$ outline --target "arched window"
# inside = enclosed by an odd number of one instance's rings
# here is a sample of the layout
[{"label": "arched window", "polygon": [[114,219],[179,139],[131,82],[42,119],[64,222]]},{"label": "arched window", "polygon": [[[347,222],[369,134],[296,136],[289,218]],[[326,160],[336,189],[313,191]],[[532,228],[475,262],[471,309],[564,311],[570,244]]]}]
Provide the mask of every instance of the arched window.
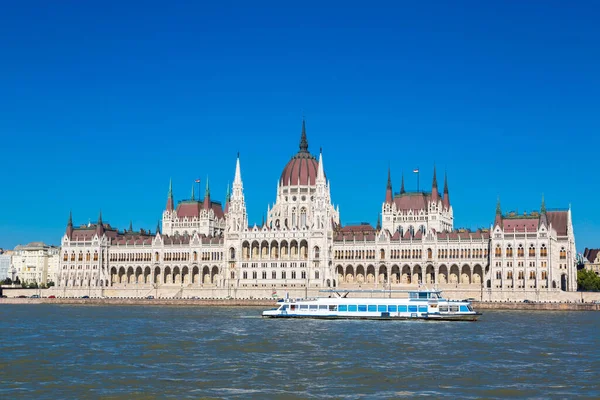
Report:
[{"label": "arched window", "polygon": [[564,247],[561,247],[560,252],[560,258],[561,260],[565,260],[566,258],[566,251]]},{"label": "arched window", "polygon": [[508,271],[507,274],[507,279],[511,279],[513,278],[513,274],[512,271]]},{"label": "arched window", "polygon": [[384,249],[380,249],[380,259],[385,259],[385,251]]},{"label": "arched window", "polygon": [[511,245],[509,244],[506,249],[506,257],[513,257],[513,250]]},{"label": "arched window", "polygon": [[519,244],[518,247],[517,251],[518,255],[518,257],[524,257],[524,249],[522,244]]},{"label": "arched window", "polygon": [[495,257],[501,257],[501,248],[500,244],[497,244],[496,248],[495,249]]},{"label": "arched window", "polygon": [[432,259],[432,250],[433,249],[429,248],[427,250],[427,257],[428,259]]},{"label": "arched window", "polygon": [[535,255],[535,247],[532,243],[529,248],[529,257],[535,257],[536,253]]},{"label": "arched window", "polygon": [[296,225],[296,210],[294,207],[292,210],[292,218],[291,216],[292,222],[292,227],[295,227]]},{"label": "arched window", "polygon": [[98,253],[99,252],[95,251],[93,259],[93,261],[98,261]]},{"label": "arched window", "polygon": [[320,254],[320,250],[318,246],[315,246],[313,250],[314,250],[314,257],[315,259],[319,259]]},{"label": "arched window", "polygon": [[317,270],[315,270],[315,274],[313,275],[315,275],[315,279],[319,279],[319,271]]},{"label": "arched window", "polygon": [[306,209],[303,207],[300,212],[300,227],[306,227],[307,223],[306,214]]},{"label": "arched window", "polygon": [[540,252],[540,256],[543,257],[547,257],[547,249],[545,244],[544,243],[541,247]]}]

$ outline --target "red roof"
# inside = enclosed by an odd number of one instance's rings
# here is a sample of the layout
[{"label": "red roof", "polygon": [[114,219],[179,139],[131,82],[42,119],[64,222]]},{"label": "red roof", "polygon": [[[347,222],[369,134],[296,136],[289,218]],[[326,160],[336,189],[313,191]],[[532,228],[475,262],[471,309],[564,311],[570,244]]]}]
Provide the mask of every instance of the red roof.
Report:
[{"label": "red roof", "polygon": [[406,193],[399,195],[394,198],[394,202],[398,210],[407,211],[411,210],[415,211],[426,210],[430,198],[429,194],[418,192],[420,193]]},{"label": "red roof", "polygon": [[[198,218],[203,207],[203,203],[199,201],[191,200],[187,200],[179,203],[176,211],[178,218]],[[221,205],[219,202],[211,202],[211,208],[214,213],[216,218],[221,219],[225,216]]]},{"label": "red roof", "polygon": [[559,236],[567,236],[568,218],[568,211],[547,211],[548,222],[553,225],[551,226],[556,231]]}]

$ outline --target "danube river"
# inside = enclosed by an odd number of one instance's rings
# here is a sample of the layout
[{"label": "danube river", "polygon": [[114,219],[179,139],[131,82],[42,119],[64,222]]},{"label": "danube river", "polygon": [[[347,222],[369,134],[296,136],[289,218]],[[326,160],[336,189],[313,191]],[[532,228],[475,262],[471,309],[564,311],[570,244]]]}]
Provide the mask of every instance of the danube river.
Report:
[{"label": "danube river", "polygon": [[423,396],[454,398],[570,398],[579,397],[596,398],[600,396],[600,313],[596,312],[487,311],[478,322],[427,322],[320,320],[273,320],[260,318],[260,308],[137,306],[5,305],[0,307],[0,398],[69,399],[100,398],[112,399],[181,398],[250,398],[293,399],[316,398],[381,399]]}]

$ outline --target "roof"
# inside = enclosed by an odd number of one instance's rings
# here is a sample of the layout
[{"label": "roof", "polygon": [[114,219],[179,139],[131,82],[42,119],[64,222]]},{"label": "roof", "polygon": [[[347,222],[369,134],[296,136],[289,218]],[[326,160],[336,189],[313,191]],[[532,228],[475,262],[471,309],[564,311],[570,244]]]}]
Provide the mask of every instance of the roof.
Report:
[{"label": "roof", "polygon": [[[178,203],[177,207],[176,212],[178,218],[198,218],[203,208],[203,201],[190,200],[186,200]],[[221,219],[224,217],[224,214],[222,206],[220,202],[210,200],[210,207],[213,211],[216,218]]]},{"label": "roof", "polygon": [[393,200],[398,210],[407,211],[411,210],[414,211],[427,210],[427,205],[431,197],[430,193],[422,192],[408,192],[404,193],[395,195]]},{"label": "roof", "polygon": [[552,229],[556,230],[558,236],[567,236],[568,232],[567,233],[568,227],[568,211],[547,211],[548,222],[552,225]]},{"label": "roof", "polygon": [[583,255],[589,262],[590,263],[596,263],[597,258],[599,263],[600,262],[600,258],[599,260],[598,258],[600,254],[600,249],[590,249],[586,248]]}]

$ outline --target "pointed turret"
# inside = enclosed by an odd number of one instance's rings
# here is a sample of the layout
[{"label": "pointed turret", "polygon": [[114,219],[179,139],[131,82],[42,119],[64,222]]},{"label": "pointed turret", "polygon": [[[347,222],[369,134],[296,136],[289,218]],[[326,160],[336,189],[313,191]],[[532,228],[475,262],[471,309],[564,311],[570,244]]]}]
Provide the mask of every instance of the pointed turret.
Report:
[{"label": "pointed turret", "polygon": [[402,172],[401,185],[400,194],[404,194],[405,192],[404,179],[404,175]]},{"label": "pointed turret", "polygon": [[72,211],[70,211],[69,216],[68,224],[67,225],[66,234],[69,239],[72,239],[73,228],[72,217]]},{"label": "pointed turret", "polygon": [[386,191],[386,198],[385,200],[386,204],[391,204],[393,200],[392,184],[391,179],[391,171],[389,165],[388,167],[388,173]]},{"label": "pointed turret", "polygon": [[316,180],[324,183],[325,181],[324,169],[323,164],[322,151],[322,147],[320,150],[318,163],[318,167]]},{"label": "pointed turret", "polygon": [[156,233],[159,234],[161,233],[160,222],[160,220],[158,220],[156,228]]},{"label": "pointed turret", "polygon": [[548,227],[548,222],[545,201],[543,193],[542,196],[540,212],[539,226],[543,225],[547,227]]},{"label": "pointed turret", "polygon": [[100,210],[96,228],[96,232],[100,238],[102,236],[104,232],[104,228],[102,218],[102,213]]},{"label": "pointed turret", "polygon": [[502,227],[502,213],[501,208],[500,199],[498,196],[497,202],[495,219],[494,226],[498,226]]},{"label": "pointed turret", "polygon": [[438,186],[436,174],[436,166],[434,165],[433,177],[432,188],[432,193],[431,197],[432,201],[437,202],[437,201],[439,197]]},{"label": "pointed turret", "polygon": [[172,180],[170,179],[169,187],[168,196],[166,207],[167,212],[168,211],[172,211],[174,210],[174,206],[172,188]]},{"label": "pointed turret", "polygon": [[203,206],[205,210],[209,210],[211,207],[210,190],[209,183],[209,179],[207,175],[204,201]]},{"label": "pointed turret", "polygon": [[308,144],[305,125],[305,121],[303,118],[302,125],[302,130],[300,144],[299,143],[300,152],[304,152],[304,153],[308,152]]},{"label": "pointed turret", "polygon": [[225,200],[225,206],[224,213],[227,214],[229,210],[230,196],[230,187],[228,182],[227,187],[227,188]]},{"label": "pointed turret", "polygon": [[132,221],[131,219],[130,221],[129,230],[128,230],[129,232],[133,232]]},{"label": "pointed turret", "polygon": [[448,188],[447,178],[447,174],[445,171],[444,178],[444,185],[443,200],[443,204],[446,209],[449,209],[450,207],[449,193]]},{"label": "pointed turret", "polygon": [[238,151],[235,171],[233,186],[234,184],[234,188],[236,184],[237,184],[241,185],[242,183],[240,165],[240,156]]},{"label": "pointed turret", "polygon": [[380,215],[378,214],[376,229],[378,231],[382,230],[381,229],[381,224]]}]

